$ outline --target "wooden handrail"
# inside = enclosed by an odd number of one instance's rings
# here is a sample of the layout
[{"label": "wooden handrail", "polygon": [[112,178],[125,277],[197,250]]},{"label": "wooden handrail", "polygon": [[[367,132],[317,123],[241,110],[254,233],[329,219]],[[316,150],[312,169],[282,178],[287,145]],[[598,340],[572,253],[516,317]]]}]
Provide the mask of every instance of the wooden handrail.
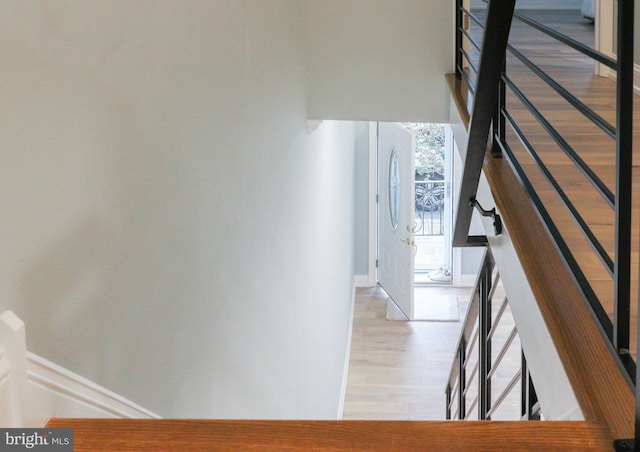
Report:
[{"label": "wooden handrail", "polygon": [[[585,419],[601,423],[608,429],[612,438],[629,438],[634,436],[634,395],[594,319],[580,290],[558,251],[524,188],[506,159],[486,157],[482,168],[491,188],[498,209],[502,214],[505,224],[556,347]],[[463,107],[468,92],[453,90],[452,95],[459,108]],[[450,83],[450,87],[463,88],[462,86]]]},{"label": "wooden handrail", "polygon": [[634,396],[606,340],[600,331],[579,288],[535,210],[530,199],[506,159],[498,159],[487,157],[483,169],[493,193],[497,208],[501,213],[521,263],[579,403],[585,419],[602,423],[610,430],[613,438],[633,438],[634,426]]},{"label": "wooden handrail", "polygon": [[461,451],[466,450],[479,451],[498,450],[521,451],[541,450],[548,451],[565,451],[569,450],[592,451],[612,450],[612,445],[603,426],[588,422],[520,422],[475,421],[427,422],[403,421],[286,421],[216,420],[135,420],[113,419],[53,419],[47,424],[48,428],[72,428],[74,432],[74,451],[158,451],[162,450],[197,451],[228,450],[324,450],[347,451],[363,450],[374,451]]},{"label": "wooden handrail", "polygon": [[469,110],[472,97],[471,93],[465,81],[456,79],[455,74],[446,74],[445,77],[450,90],[453,95],[453,100],[459,115],[466,130],[468,130],[470,118]]}]

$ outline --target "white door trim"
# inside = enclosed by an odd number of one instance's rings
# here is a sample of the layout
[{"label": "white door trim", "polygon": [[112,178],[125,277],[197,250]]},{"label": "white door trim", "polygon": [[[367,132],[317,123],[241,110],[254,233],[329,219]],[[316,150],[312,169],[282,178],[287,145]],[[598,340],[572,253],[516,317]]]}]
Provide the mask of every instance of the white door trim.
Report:
[{"label": "white door trim", "polygon": [[[600,52],[612,58],[616,57],[613,47],[614,39],[613,40],[614,26],[614,0],[596,0],[595,11],[595,49]],[[596,62],[595,67],[595,73],[600,76],[611,77],[615,75],[613,70],[606,66]]]},{"label": "white door trim", "polygon": [[369,227],[368,231],[369,237],[369,264],[368,266],[369,286],[372,287],[378,284],[376,263],[377,255],[377,177],[377,168],[378,164],[377,159],[377,122],[369,122]]},{"label": "white door trim", "polygon": [[377,122],[368,122],[368,204],[368,223],[367,240],[368,244],[367,263],[367,273],[355,275],[355,283],[356,287],[373,287],[378,284],[376,263],[377,255],[377,201],[376,197],[377,193]]}]

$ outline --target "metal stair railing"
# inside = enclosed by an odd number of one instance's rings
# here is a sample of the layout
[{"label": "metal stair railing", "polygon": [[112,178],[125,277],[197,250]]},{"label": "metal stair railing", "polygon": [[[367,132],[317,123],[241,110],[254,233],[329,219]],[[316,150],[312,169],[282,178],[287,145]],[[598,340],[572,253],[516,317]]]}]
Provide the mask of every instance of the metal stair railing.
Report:
[{"label": "metal stair railing", "polygon": [[[487,245],[486,236],[469,236],[469,228],[480,174],[488,144],[494,157],[506,156],[539,213],[576,280],[617,357],[620,368],[625,368],[630,386],[640,380],[635,363],[630,353],[631,311],[631,281],[632,157],[634,0],[617,0],[617,48],[615,60],[514,10],[514,0],[482,0],[488,5],[485,12],[464,8],[462,0],[456,0],[456,53],[455,58],[456,78],[465,80],[474,100],[469,125],[469,137],[453,241],[457,247]],[[514,19],[543,33],[598,63],[616,71],[616,113],[615,124],[610,123],[579,99],[507,41],[510,28]],[[558,98],[569,104],[587,120],[615,141],[615,189],[609,188],[507,73],[507,52],[554,91]],[[544,162],[506,105],[506,95],[513,96],[532,116],[565,156],[573,163],[613,212],[615,228],[615,243],[611,254],[607,251]],[[506,130],[513,133],[573,219],[613,281],[613,319],[609,318],[595,292],[541,199],[506,138]],[[636,438],[640,438],[640,385],[636,384]],[[481,46],[475,34],[470,31],[470,23],[484,29]],[[636,439],[635,444],[625,443],[640,451],[640,445]],[[473,58],[479,53],[478,62]]]},{"label": "metal stair railing", "polygon": [[[446,420],[460,420],[471,419],[477,407],[477,420],[493,420],[505,401],[514,395],[516,390],[520,389],[520,411],[506,412],[506,417],[510,419],[540,420],[541,410],[521,346],[515,348],[519,341],[516,327],[504,323],[509,309],[508,297],[504,296],[497,305],[496,293],[500,286],[500,276],[497,270],[490,249],[486,248],[472,296],[464,321],[446,388]],[[495,378],[500,370],[512,376],[505,385],[499,386]],[[505,357],[510,357],[511,363],[520,359],[520,366],[515,371],[504,368]],[[498,334],[504,336],[501,341],[497,341]]]}]

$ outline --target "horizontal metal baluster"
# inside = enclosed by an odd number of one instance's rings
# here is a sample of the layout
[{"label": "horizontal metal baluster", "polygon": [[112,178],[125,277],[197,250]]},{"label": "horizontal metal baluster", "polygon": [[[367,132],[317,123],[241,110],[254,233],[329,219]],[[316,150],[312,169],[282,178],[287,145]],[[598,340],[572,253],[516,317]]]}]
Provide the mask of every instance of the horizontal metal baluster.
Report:
[{"label": "horizontal metal baluster", "polygon": [[509,335],[504,345],[493,364],[491,370],[488,375],[488,378],[491,378],[495,373],[498,367],[501,363],[509,349],[509,347],[513,341],[517,336],[517,328],[514,326]]},{"label": "horizontal metal baluster", "polygon": [[520,380],[521,376],[521,369],[519,369],[514,376],[505,389],[496,400],[488,415],[489,417],[493,415]]},{"label": "horizontal metal baluster", "polygon": [[508,304],[508,299],[505,297],[493,322],[493,325],[491,330],[489,333],[489,338],[492,339],[497,329],[509,303]]},{"label": "horizontal metal baluster", "polygon": [[465,421],[466,420],[470,419],[471,416],[474,411],[474,408],[477,406],[478,402],[478,396],[476,396],[473,400],[467,411],[467,412],[464,417]]}]

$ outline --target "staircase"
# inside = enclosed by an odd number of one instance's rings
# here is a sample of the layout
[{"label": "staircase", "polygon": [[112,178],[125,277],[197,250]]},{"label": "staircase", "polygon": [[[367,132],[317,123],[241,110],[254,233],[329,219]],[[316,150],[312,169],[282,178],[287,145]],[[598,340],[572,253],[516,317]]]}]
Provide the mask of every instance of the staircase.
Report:
[{"label": "staircase", "polygon": [[[514,316],[536,383],[541,385],[540,398],[544,414],[545,402],[552,406],[555,380],[536,377],[546,375],[548,361],[542,353],[539,336],[547,338],[557,356],[560,367],[577,401],[580,420],[567,421],[575,415],[551,416],[541,422],[455,421],[436,422],[372,421],[300,421],[105,419],[56,418],[47,421],[46,428],[73,428],[75,450],[143,451],[148,450],[386,450],[474,450],[546,450],[613,450],[615,440],[635,437],[635,386],[629,376],[624,347],[619,346],[625,335],[604,325],[585,291],[584,279],[576,274],[553,230],[540,213],[540,206],[510,156],[501,130],[505,125],[505,119],[494,113],[497,98],[503,95],[498,83],[501,78],[504,52],[515,0],[491,0],[486,22],[490,52],[481,51],[478,75],[471,88],[460,54],[457,59],[458,77],[449,77],[452,96],[468,136],[465,172],[454,241],[459,246],[483,246],[491,248],[509,296],[514,295],[510,264],[516,259],[533,299],[532,303],[545,331],[526,329],[530,319],[514,300]],[[477,195],[485,206],[494,205],[504,226],[504,232],[494,228],[495,216],[484,221],[487,236],[469,236],[469,225]],[[459,1],[457,31],[460,39],[465,30],[462,26],[465,10]],[[615,284],[628,282],[629,275],[619,277],[616,266]],[[630,450],[628,444],[618,442],[618,450]],[[620,6],[628,8],[630,0],[619,0]],[[469,101],[477,102],[470,113]],[[485,152],[488,146],[494,156]]]}]

